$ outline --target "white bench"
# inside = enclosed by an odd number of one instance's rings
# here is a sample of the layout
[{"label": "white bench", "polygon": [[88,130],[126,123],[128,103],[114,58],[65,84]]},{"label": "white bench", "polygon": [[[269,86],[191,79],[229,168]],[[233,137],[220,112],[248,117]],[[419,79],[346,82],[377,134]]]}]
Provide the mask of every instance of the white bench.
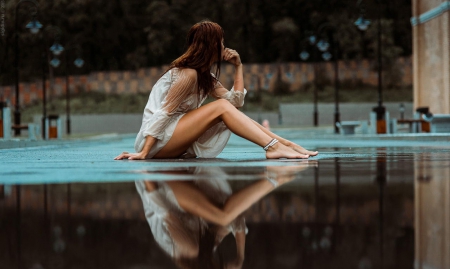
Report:
[{"label": "white bench", "polygon": [[355,134],[355,128],[361,125],[362,124],[358,121],[340,121],[342,122],[337,122],[336,125],[339,129],[340,134],[344,135]]},{"label": "white bench", "polygon": [[3,135],[0,139],[8,140],[11,139],[11,131],[14,130],[18,129],[23,130],[27,130],[28,132],[28,136],[29,140],[37,140],[40,136],[40,125],[30,124],[16,125],[12,125],[11,118],[11,112],[9,107],[3,107],[2,113],[3,117],[2,121],[3,131]]},{"label": "white bench", "polygon": [[433,133],[450,133],[450,114],[435,114],[427,117],[425,114],[422,116],[424,120],[430,122],[431,124],[430,132]]}]

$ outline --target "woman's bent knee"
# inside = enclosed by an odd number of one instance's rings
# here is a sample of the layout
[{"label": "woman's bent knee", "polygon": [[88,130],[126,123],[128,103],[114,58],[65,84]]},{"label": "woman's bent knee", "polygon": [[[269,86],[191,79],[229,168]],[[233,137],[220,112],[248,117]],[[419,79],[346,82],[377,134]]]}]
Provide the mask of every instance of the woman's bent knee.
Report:
[{"label": "woman's bent knee", "polygon": [[214,104],[218,107],[216,108],[220,111],[220,115],[221,114],[232,109],[236,109],[228,100],[224,99],[220,99],[214,102]]}]

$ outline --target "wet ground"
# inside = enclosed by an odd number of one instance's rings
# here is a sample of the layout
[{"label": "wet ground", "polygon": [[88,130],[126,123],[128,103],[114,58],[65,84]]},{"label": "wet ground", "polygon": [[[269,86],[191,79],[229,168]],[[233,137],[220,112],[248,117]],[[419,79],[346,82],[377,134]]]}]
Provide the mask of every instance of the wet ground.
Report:
[{"label": "wet ground", "polygon": [[[224,268],[450,268],[450,143],[397,138],[387,139],[369,139],[362,137],[321,136],[314,133],[285,130],[279,134],[310,149],[318,149],[321,155],[305,160],[265,160],[263,150],[237,137],[232,137],[229,145],[217,159],[126,161],[112,161],[121,151],[132,151],[134,137],[128,136],[105,140],[43,147],[0,150],[0,268]],[[232,234],[227,235],[214,252],[204,232],[195,235],[197,245],[187,245],[193,255],[181,258],[163,250],[151,230],[144,213],[143,202],[136,190],[135,180],[142,180],[175,187],[180,182],[194,186],[201,181],[227,182],[232,190],[229,200],[241,193],[247,194],[237,200],[248,229],[245,239],[243,259],[239,259],[241,246]],[[268,177],[282,183],[273,192]],[[214,205],[220,208],[227,206],[223,204]],[[212,195],[205,191],[202,195]]]}]

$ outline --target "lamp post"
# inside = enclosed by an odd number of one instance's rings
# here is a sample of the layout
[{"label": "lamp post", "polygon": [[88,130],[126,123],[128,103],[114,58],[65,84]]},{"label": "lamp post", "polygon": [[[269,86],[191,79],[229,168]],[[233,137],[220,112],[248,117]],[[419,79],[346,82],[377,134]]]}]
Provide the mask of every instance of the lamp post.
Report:
[{"label": "lamp post", "polygon": [[76,46],[68,47],[66,48],[65,59],[65,69],[66,89],[66,131],[67,135],[71,135],[71,130],[70,109],[70,90],[69,85],[68,66],[68,51],[73,49],[77,50],[77,57],[75,61],[74,60],[74,65],[79,68],[80,68],[84,65],[84,61],[81,57],[81,49],[79,45],[74,45]]},{"label": "lamp post", "polygon": [[[377,106],[373,108],[373,111],[376,112],[377,118],[377,133],[386,133],[386,129],[385,114],[386,109],[383,105],[382,90],[382,53],[381,30],[381,7],[380,0],[377,0],[378,7],[377,38],[377,60],[378,66],[377,70],[378,76],[378,102]],[[367,30],[371,23],[370,20],[365,19],[365,9],[362,0],[360,0],[357,2],[360,12],[360,17],[356,20],[354,24],[362,31]]]},{"label": "lamp post", "polygon": [[[317,78],[317,49],[315,48],[316,42],[316,36],[314,35],[310,35],[301,43],[309,43],[313,48],[312,52],[313,54],[312,60],[313,62],[314,84],[313,103],[313,123],[316,128],[318,125],[318,99]],[[302,51],[299,55],[299,56],[303,61],[307,61],[310,57],[310,52],[309,54],[307,50],[305,44],[304,47]]]},{"label": "lamp post", "polygon": [[[336,124],[340,122],[339,99],[339,65],[338,61],[339,53],[339,46],[336,39],[335,40],[334,34],[336,29],[332,25],[328,23],[324,23],[319,26],[318,33],[320,39],[317,44],[318,49],[322,52],[322,57],[325,61],[329,61],[332,58],[334,58],[334,92],[335,96],[334,97],[335,101],[334,122],[334,129],[336,134],[339,133],[339,129]],[[329,52],[328,51],[330,47],[334,50],[334,55]],[[329,38],[330,42],[327,42]]]},{"label": "lamp post", "polygon": [[[47,102],[46,84],[45,79],[46,81],[45,73],[46,75],[46,67],[48,63],[47,60],[48,60],[47,47],[43,33],[41,37],[43,41],[42,64],[43,97],[43,103],[42,132],[42,136],[44,140],[45,138],[46,128],[49,128],[46,126],[47,112],[47,107],[46,100]],[[56,26],[49,26],[45,28],[45,31],[53,31],[54,33],[55,40],[53,44],[49,49],[53,54],[55,56],[61,54],[62,51],[64,51],[64,47],[59,43],[61,34],[61,29]],[[55,68],[59,66],[60,62],[58,58],[55,57],[49,62],[51,66]]]},{"label": "lamp post", "polygon": [[19,69],[18,62],[19,58],[18,33],[18,10],[20,5],[27,2],[33,4],[34,10],[32,14],[32,19],[26,26],[26,28],[30,29],[30,33],[37,34],[42,26],[36,18],[39,5],[35,0],[21,0],[16,4],[15,11],[15,56],[14,60],[15,76],[15,96],[16,98],[15,103],[14,120],[15,130],[14,132],[15,136],[19,136],[21,131],[20,127],[21,121],[20,102],[19,79]]}]

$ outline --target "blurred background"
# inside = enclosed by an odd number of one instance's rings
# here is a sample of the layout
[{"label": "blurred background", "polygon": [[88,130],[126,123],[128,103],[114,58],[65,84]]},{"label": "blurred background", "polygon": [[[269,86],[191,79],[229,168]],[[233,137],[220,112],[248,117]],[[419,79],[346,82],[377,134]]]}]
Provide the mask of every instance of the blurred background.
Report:
[{"label": "blurred background", "polygon": [[[412,52],[411,1],[357,1],[353,0],[329,1],[266,1],[246,0],[192,1],[178,0],[156,1],[40,1],[37,9],[30,3],[18,5],[18,1],[3,1],[5,18],[0,53],[0,98],[11,106],[15,104],[15,46],[21,47],[17,62],[19,70],[20,106],[22,122],[39,122],[43,113],[65,116],[68,102],[75,122],[77,115],[84,115],[116,113],[141,114],[152,86],[165,70],[168,64],[184,52],[186,32],[195,23],[206,18],[219,23],[225,31],[225,45],[240,52],[245,68],[245,85],[249,92],[244,111],[255,119],[272,118],[271,125],[283,125],[277,118],[281,103],[327,103],[335,102],[335,66],[339,69],[338,79],[340,103],[377,103],[378,39],[382,46],[383,102],[395,102],[395,112],[402,102],[408,107],[412,101]],[[231,87],[234,70],[231,66],[223,65],[221,80],[226,87]],[[32,33],[25,27],[34,17],[42,26],[37,34]],[[307,120],[294,124],[317,125],[309,114]],[[332,115],[322,119],[317,119],[321,123],[332,124]],[[60,45],[63,49],[57,56],[51,45]],[[380,19],[382,32],[379,37],[376,25]],[[43,87],[46,87],[46,104],[43,104]],[[73,126],[73,132],[80,132],[82,127]],[[17,7],[17,28],[15,28],[15,11]],[[328,46],[320,46],[323,40]],[[15,41],[15,31],[19,37]],[[135,121],[139,124],[139,115]],[[68,100],[67,87],[70,95]]]}]

